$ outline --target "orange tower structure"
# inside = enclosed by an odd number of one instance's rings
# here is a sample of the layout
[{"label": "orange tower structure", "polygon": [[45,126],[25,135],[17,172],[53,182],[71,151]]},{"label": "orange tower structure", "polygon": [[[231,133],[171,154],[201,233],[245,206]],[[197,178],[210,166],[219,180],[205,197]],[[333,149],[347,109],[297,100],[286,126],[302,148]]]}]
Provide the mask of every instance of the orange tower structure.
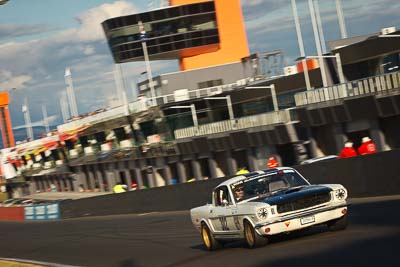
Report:
[{"label": "orange tower structure", "polygon": [[10,147],[14,147],[15,146],[14,135],[13,137],[12,127],[8,106],[10,102],[8,92],[0,92],[0,129],[1,131],[4,148]]},{"label": "orange tower structure", "polygon": [[[183,70],[202,68],[236,62],[240,62],[243,57],[249,56],[249,52],[246,33],[243,21],[243,17],[240,2],[240,0],[214,0],[217,16],[217,20],[220,42],[218,51],[201,54],[194,56],[180,58],[180,69]],[[192,4],[196,3],[207,2],[203,0],[170,0],[169,2],[170,6],[174,6]]]}]

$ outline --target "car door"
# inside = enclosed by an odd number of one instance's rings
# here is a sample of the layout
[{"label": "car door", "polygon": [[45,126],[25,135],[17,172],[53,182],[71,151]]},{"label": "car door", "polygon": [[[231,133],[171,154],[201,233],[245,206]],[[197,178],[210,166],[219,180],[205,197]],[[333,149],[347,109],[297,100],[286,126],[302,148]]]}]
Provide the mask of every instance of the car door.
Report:
[{"label": "car door", "polygon": [[231,208],[233,207],[233,204],[229,194],[228,188],[226,186],[222,186],[216,189],[215,189],[213,194],[214,200],[214,206],[210,212],[210,220],[215,232],[227,232],[231,230],[233,223]]}]

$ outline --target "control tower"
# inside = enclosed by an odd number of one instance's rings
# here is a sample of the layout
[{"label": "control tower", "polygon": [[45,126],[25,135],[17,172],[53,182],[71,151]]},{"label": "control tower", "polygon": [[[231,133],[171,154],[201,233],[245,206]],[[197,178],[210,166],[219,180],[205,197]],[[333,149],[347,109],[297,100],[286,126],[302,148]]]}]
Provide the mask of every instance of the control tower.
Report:
[{"label": "control tower", "polygon": [[[181,71],[202,68],[236,62],[240,62],[242,58],[249,56],[249,52],[241,8],[239,0],[216,0],[212,1],[196,0],[169,0],[170,6],[143,13],[118,17],[106,20],[102,24],[105,34],[115,62],[119,63],[137,61],[144,61],[144,54],[142,46],[143,36],[138,29],[144,29],[146,36],[146,43],[149,60],[165,60],[179,59]],[[143,22],[143,28],[138,26]]]}]

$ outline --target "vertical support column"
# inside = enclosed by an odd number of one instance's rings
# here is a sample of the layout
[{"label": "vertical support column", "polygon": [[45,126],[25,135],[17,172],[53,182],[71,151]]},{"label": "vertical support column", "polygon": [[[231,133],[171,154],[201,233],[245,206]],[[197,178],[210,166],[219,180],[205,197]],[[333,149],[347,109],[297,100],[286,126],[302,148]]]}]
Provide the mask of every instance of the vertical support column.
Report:
[{"label": "vertical support column", "polygon": [[254,150],[253,148],[248,148],[246,151],[248,165],[249,171],[254,171],[258,169],[257,162]]},{"label": "vertical support column", "polygon": [[99,189],[101,192],[105,192],[104,183],[103,173],[100,170],[100,166],[98,164],[94,164],[96,165],[93,165],[93,168],[97,178],[97,182],[99,187]]},{"label": "vertical support column", "polygon": [[128,187],[128,190],[131,190],[132,179],[130,171],[127,169],[124,170],[124,171],[126,179],[126,183]]},{"label": "vertical support column", "polygon": [[307,128],[307,132],[309,143],[309,149],[310,157],[313,158],[317,157],[318,156],[317,149],[317,145],[314,137],[313,137],[311,128]]},{"label": "vertical support column", "polygon": [[384,134],[381,129],[380,129],[377,121],[373,121],[372,123],[371,121],[371,128],[370,132],[372,141],[376,144],[377,152],[390,150],[390,148],[388,144],[386,142]]},{"label": "vertical support column", "polygon": [[109,165],[112,170],[114,174],[115,184],[119,182],[122,182],[120,175],[120,173],[118,172],[120,172],[119,168],[116,167],[114,163],[110,163]]},{"label": "vertical support column", "polygon": [[59,175],[58,174],[57,179],[59,183],[61,192],[65,192],[66,191],[65,188],[66,188],[65,185],[64,180],[62,175]]},{"label": "vertical support column", "polygon": [[148,182],[149,188],[152,188],[156,186],[155,177],[155,173],[154,175],[155,170],[154,167],[153,167],[146,169],[146,174]]},{"label": "vertical support column", "polygon": [[171,184],[172,176],[171,169],[168,164],[165,164],[164,169],[164,177],[166,181],[167,185],[170,185]]},{"label": "vertical support column", "polygon": [[230,151],[226,151],[226,156],[228,168],[228,175],[231,176],[235,175],[237,171],[237,164],[236,160],[232,157],[232,155]]},{"label": "vertical support column", "polygon": [[79,192],[79,185],[82,184],[82,180],[80,174],[78,173],[74,173],[73,175],[72,173],[70,180],[71,178],[71,184],[72,182],[73,189],[75,192]]},{"label": "vertical support column", "polygon": [[107,164],[106,176],[106,180],[108,185],[108,187],[111,192],[113,191],[113,187],[115,186],[117,181],[116,182],[115,172],[113,168],[112,169],[112,164]]},{"label": "vertical support column", "polygon": [[346,137],[341,126],[341,124],[338,124],[333,126],[335,131],[334,137],[335,145],[336,149],[335,154],[339,154],[343,147],[346,140]]},{"label": "vertical support column", "polygon": [[88,178],[88,185],[91,190],[94,191],[95,185],[95,179],[94,175],[93,170],[90,165],[86,165],[86,167]]},{"label": "vertical support column", "polygon": [[217,164],[215,159],[211,157],[209,158],[208,159],[208,165],[210,176],[211,179],[216,178],[217,178]]},{"label": "vertical support column", "polygon": [[81,183],[83,186],[84,190],[87,190],[88,189],[87,176],[85,172],[84,171],[83,166],[79,166],[79,171],[78,173],[80,177]]},{"label": "vertical support column", "polygon": [[134,168],[133,170],[135,178],[136,178],[136,182],[138,185],[138,189],[143,189],[143,179],[141,171],[139,168]]},{"label": "vertical support column", "polygon": [[50,182],[51,184],[49,176],[45,176],[45,181],[44,179],[45,183],[45,190],[48,191],[46,190],[50,189]]},{"label": "vertical support column", "polygon": [[30,177],[29,190],[30,194],[35,194],[37,190],[35,182],[37,181],[35,181],[36,179],[32,176]]},{"label": "vertical support column", "polygon": [[177,172],[178,178],[180,183],[185,183],[187,180],[186,172],[185,171],[185,167],[183,163],[181,162],[177,162],[176,165]]},{"label": "vertical support column", "polygon": [[200,163],[196,160],[191,160],[191,164],[193,175],[196,180],[202,180],[202,175]]},{"label": "vertical support column", "polygon": [[66,175],[62,175],[62,178],[65,182],[67,191],[71,192],[73,190],[71,181],[70,177]]}]

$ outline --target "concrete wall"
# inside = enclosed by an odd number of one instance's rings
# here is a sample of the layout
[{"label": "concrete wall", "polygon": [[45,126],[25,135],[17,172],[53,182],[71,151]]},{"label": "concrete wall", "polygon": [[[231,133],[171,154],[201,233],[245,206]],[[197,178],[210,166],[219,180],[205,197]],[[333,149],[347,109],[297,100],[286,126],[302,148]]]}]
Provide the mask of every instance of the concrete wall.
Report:
[{"label": "concrete wall", "polygon": [[[251,73],[246,73],[246,70],[241,62],[237,62],[235,63],[229,64],[206,68],[172,73],[164,74],[155,78],[162,81],[158,81],[161,87],[161,95],[173,94],[175,90],[180,89],[196,90],[200,88],[198,88],[198,83],[213,80],[218,80],[222,78],[223,84],[227,84],[234,83],[238,80],[251,76]],[[140,87],[149,82],[143,81],[139,83]]]},{"label": "concrete wall", "polygon": [[[157,211],[185,210],[211,202],[211,193],[213,188],[228,178],[217,178],[197,182],[180,184],[135,191],[119,194],[115,194],[76,200],[60,203],[61,218],[67,218],[87,216],[98,216],[116,214],[141,213]],[[348,189],[350,197],[361,197],[381,195],[400,194],[400,187],[399,166],[400,150],[392,150],[394,151],[383,152],[371,155],[338,160],[315,163],[307,165],[295,166],[301,173],[313,183],[341,183]]]}]

